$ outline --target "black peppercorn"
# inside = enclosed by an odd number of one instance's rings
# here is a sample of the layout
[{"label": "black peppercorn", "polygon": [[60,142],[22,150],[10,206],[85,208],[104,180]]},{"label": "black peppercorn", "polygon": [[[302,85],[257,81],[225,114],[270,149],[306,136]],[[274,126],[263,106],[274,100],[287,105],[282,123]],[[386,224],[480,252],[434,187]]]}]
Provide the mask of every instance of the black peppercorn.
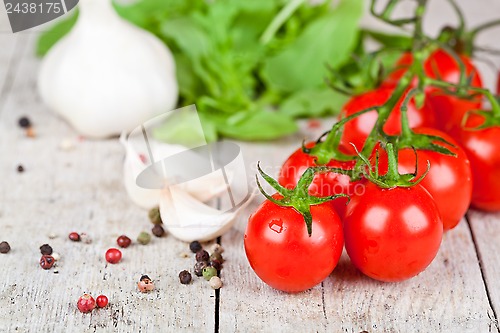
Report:
[{"label": "black peppercorn", "polygon": [[194,241],[189,244],[189,246],[190,250],[194,253],[196,253],[201,250],[202,250],[202,246],[199,241]]},{"label": "black peppercorn", "polygon": [[155,224],[153,228],[152,229],[152,233],[157,237],[162,237],[165,233],[165,231],[163,227],[159,224]]},{"label": "black peppercorn", "polygon": [[41,254],[44,255],[52,255],[53,251],[52,247],[51,246],[47,244],[43,244],[40,248]]},{"label": "black peppercorn", "polygon": [[197,262],[204,261],[206,262],[209,261],[209,256],[208,252],[204,250],[199,250],[201,251],[196,252],[196,256],[195,257]]},{"label": "black peppercorn", "polygon": [[54,264],[55,262],[55,260],[52,256],[48,255],[43,255],[40,260],[40,265],[43,269],[47,270],[51,268]]},{"label": "black peppercorn", "polygon": [[184,270],[179,273],[180,284],[189,284],[191,282],[192,278],[191,274],[186,270]]},{"label": "black peppercorn", "polygon": [[3,240],[0,244],[0,253],[4,254],[8,253],[11,249],[11,248],[8,242],[4,241]]},{"label": "black peppercorn", "polygon": [[24,172],[24,168],[23,165],[18,165],[17,169],[18,173],[20,173]]},{"label": "black peppercorn", "polygon": [[19,126],[22,128],[27,128],[31,127],[31,122],[29,118],[25,117],[21,117],[18,122]]},{"label": "black peppercorn", "polygon": [[196,276],[201,277],[203,274],[203,270],[206,266],[207,268],[207,262],[202,261],[200,262],[196,262],[196,264],[194,266],[194,272]]},{"label": "black peppercorn", "polygon": [[222,268],[222,263],[218,260],[212,260],[209,262],[209,266],[213,267],[218,271],[220,271]]}]

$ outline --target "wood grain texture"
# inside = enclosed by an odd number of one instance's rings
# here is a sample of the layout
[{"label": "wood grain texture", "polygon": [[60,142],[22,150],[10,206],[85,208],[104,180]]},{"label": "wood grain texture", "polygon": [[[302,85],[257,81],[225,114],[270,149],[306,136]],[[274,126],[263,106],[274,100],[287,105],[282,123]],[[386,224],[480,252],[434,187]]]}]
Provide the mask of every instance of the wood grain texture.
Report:
[{"label": "wood grain texture", "polygon": [[[29,46],[16,56],[21,58],[21,65],[12,83],[12,88],[0,114],[0,239],[9,241],[13,251],[0,257],[0,303],[0,332],[31,332],[35,330],[42,332],[79,332],[88,331],[149,332],[184,331],[213,332],[215,325],[215,293],[203,279],[196,279],[192,285],[184,286],[179,283],[178,274],[183,269],[191,269],[194,264],[192,254],[183,259],[180,254],[190,252],[187,245],[168,236],[162,239],[154,238],[147,247],[136,244],[123,250],[124,260],[116,265],[108,265],[104,259],[105,250],[116,245],[115,240],[121,234],[127,234],[133,239],[142,231],[152,228],[146,213],[131,203],[124,189],[122,178],[123,149],[116,139],[97,141],[86,140],[80,141],[71,128],[44,108],[35,91],[35,81],[38,64],[32,55],[33,36],[25,35]],[[109,297],[110,305],[91,314],[81,314],[76,307],[77,298],[85,292],[89,292],[96,297],[101,292]],[[39,246],[47,242],[63,257],[55,269],[44,271],[37,265],[40,258]],[[16,123],[21,114],[30,116],[38,137],[28,139]],[[148,274],[155,282],[157,289],[148,295],[138,292],[136,284],[142,274]],[[87,232],[94,240],[93,244],[73,243],[67,237],[70,231]],[[61,141],[67,138],[74,141],[75,147],[70,152],[59,149]],[[17,173],[17,164],[23,164],[25,173]],[[52,234],[58,235],[54,240],[48,237]]]},{"label": "wood grain texture", "polygon": [[[394,284],[383,284],[362,276],[350,263],[345,253],[337,268],[322,284],[302,293],[290,295],[272,289],[259,280],[248,265],[243,248],[243,234],[249,214],[263,198],[258,197],[239,218],[235,228],[222,237],[226,261],[222,276],[224,287],[220,290],[219,302],[205,281],[196,277],[190,286],[179,285],[177,274],[184,269],[191,269],[194,262],[191,256],[184,258],[183,254],[189,252],[187,245],[168,236],[161,239],[156,238],[147,246],[135,245],[123,251],[123,262],[117,265],[105,264],[104,252],[114,246],[116,237],[124,233],[134,239],[138,233],[151,227],[145,212],[132,204],[124,191],[122,177],[123,150],[116,139],[98,141],[81,140],[66,123],[46,110],[36,94],[37,61],[33,56],[34,35],[28,32],[15,35],[0,32],[0,241],[9,240],[13,250],[0,258],[0,332],[212,332],[218,327],[220,332],[354,332],[499,332],[494,316],[500,312],[499,259],[497,247],[500,235],[500,216],[470,211],[469,224],[462,222],[459,227],[446,235],[437,258],[425,272],[410,281]],[[311,131],[303,121],[303,131],[297,135],[268,145],[242,143],[249,181],[253,185],[256,161],[260,159],[266,172],[276,175],[282,162],[298,145],[305,135],[314,138],[321,130]],[[102,293],[110,297],[110,306],[87,315],[77,312],[76,301],[84,291],[96,296]],[[39,267],[39,245],[49,242],[62,257],[56,268],[46,272]],[[487,0],[492,10],[486,11],[472,1],[460,0],[460,4],[470,8],[473,24],[498,15],[498,2]],[[37,137],[31,140],[16,126],[20,115],[28,115],[35,125]],[[149,294],[140,294],[135,285],[143,273],[154,279],[157,289]],[[88,232],[94,239],[93,244],[71,243],[66,236],[71,231]],[[445,1],[432,1],[434,15],[428,20],[433,32],[444,15],[441,9]],[[75,148],[67,152],[58,148],[62,140],[73,141]],[[494,32],[482,37],[486,45],[497,39]],[[20,163],[27,170],[21,174],[15,171]],[[491,82],[495,73],[486,67],[489,78]],[[333,120],[323,123],[326,129]],[[0,28],[5,28],[5,21],[1,21]]]},{"label": "wood grain texture", "polygon": [[500,253],[498,249],[500,242],[500,213],[486,213],[471,209],[467,215],[469,224],[475,241],[477,254],[482,270],[483,276],[489,292],[489,300],[495,313],[498,322],[500,311]]}]

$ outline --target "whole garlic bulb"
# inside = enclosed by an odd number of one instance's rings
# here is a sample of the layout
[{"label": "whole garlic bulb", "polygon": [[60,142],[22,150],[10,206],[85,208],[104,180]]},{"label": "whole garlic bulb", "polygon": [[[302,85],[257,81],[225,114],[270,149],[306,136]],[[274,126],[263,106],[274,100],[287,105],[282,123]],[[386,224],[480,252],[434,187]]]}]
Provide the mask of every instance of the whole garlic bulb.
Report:
[{"label": "whole garlic bulb", "polygon": [[145,121],[163,112],[171,110],[175,107],[178,96],[178,87],[175,75],[175,64],[170,50],[155,36],[135,26],[120,18],[115,11],[110,0],[79,0],[80,16],[72,31],[50,50],[43,61],[39,75],[38,83],[40,95],[47,106],[67,120],[76,130],[88,137],[101,138],[118,135],[123,131],[130,131]]}]

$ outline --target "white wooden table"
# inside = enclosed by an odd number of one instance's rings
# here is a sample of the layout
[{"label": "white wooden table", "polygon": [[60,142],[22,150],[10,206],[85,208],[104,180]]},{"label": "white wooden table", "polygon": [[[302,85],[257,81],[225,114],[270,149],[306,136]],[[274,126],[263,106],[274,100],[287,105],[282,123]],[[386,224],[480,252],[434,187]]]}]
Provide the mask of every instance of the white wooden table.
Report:
[{"label": "white wooden table", "polygon": [[[192,269],[193,257],[183,258],[181,254],[189,252],[188,245],[169,236],[153,239],[148,246],[135,245],[123,250],[124,258],[119,265],[107,265],[104,259],[106,249],[113,246],[118,235],[126,234],[134,239],[140,231],[152,228],[146,212],[133,205],[126,194],[122,180],[123,150],[117,139],[98,141],[83,140],[63,121],[48,111],[38,97],[35,84],[39,61],[32,55],[36,33],[9,34],[2,16],[0,38],[0,241],[7,240],[12,246],[11,252],[0,257],[0,332],[165,332],[169,331],[202,332],[405,332],[499,332],[497,320],[500,309],[500,215],[470,211],[457,228],[445,235],[438,256],[426,271],[410,281],[399,283],[380,283],[363,276],[350,263],[345,253],[334,272],[321,284],[306,292],[290,295],[271,289],[256,277],[246,260],[243,245],[243,233],[248,216],[261,199],[251,204],[232,230],[219,239],[226,250],[222,277],[224,285],[220,292],[214,292],[203,279],[195,278],[191,285],[180,285],[177,274],[184,269]],[[291,138],[270,144],[242,144],[250,178],[254,173],[257,159],[277,171],[279,166],[300,142],[305,132]],[[86,291],[96,296],[102,293],[109,297],[110,305],[91,314],[81,314],[76,307],[77,298]],[[55,269],[44,271],[39,266],[39,246],[48,242],[62,257]],[[156,290],[149,294],[138,293],[135,285],[142,274],[147,274],[156,281]],[[17,124],[21,115],[29,115],[36,128],[37,138],[27,138]],[[94,239],[93,244],[73,243],[66,238],[70,231],[88,232]],[[75,142],[75,148],[69,151],[61,150],[58,145],[66,138]],[[493,16],[489,11],[481,11],[469,4],[475,15]],[[25,173],[17,173],[19,163],[25,167]],[[498,15],[500,8],[491,1],[489,1]]]}]

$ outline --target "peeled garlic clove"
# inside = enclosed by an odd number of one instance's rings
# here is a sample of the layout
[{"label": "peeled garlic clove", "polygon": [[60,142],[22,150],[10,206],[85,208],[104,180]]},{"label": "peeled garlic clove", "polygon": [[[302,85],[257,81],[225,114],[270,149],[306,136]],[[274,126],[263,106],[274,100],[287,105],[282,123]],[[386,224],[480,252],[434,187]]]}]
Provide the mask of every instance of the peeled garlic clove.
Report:
[{"label": "peeled garlic clove", "polygon": [[216,209],[200,201],[190,194],[174,186],[161,191],[159,208],[162,220],[167,231],[175,237],[183,241],[190,242],[195,240],[202,241],[208,241],[217,238],[229,230],[233,225],[239,213],[251,200],[247,200],[244,204],[232,211],[226,212]]}]

